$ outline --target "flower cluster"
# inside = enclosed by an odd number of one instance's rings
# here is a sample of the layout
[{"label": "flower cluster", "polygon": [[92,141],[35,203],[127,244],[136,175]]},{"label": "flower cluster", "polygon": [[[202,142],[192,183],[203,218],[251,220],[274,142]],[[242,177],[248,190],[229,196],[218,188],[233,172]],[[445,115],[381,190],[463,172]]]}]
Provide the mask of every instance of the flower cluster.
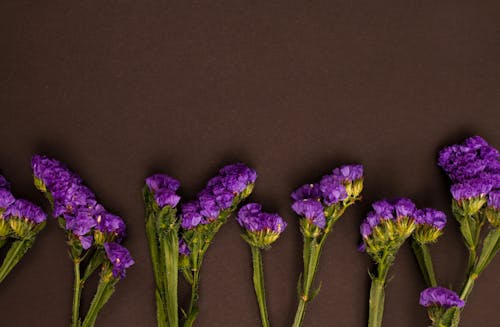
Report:
[{"label": "flower cluster", "polygon": [[10,185],[3,176],[0,175],[0,239],[3,239],[7,237],[12,237],[20,239],[31,238],[43,228],[46,217],[45,212],[39,207],[29,201],[15,198],[10,191]]},{"label": "flower cluster", "polygon": [[453,307],[462,308],[466,303],[453,291],[446,288],[440,287],[432,287],[428,288],[421,292],[420,297],[419,303],[423,306],[427,308],[434,306],[436,306],[447,309]]},{"label": "flower cluster", "polygon": [[441,233],[446,223],[446,216],[443,212],[429,208],[418,210],[415,205],[410,199],[404,198],[390,200],[382,200],[372,204],[373,211],[369,212],[366,218],[360,227],[360,232],[364,242],[360,249],[365,250],[370,254],[375,256],[382,251],[389,249],[395,250],[415,231],[414,237],[419,241],[426,243],[435,241]]},{"label": "flower cluster", "polygon": [[178,203],[181,197],[175,193],[180,188],[180,182],[177,180],[167,175],[161,174],[156,174],[151,176],[146,179],[146,184],[149,189],[154,195],[155,201],[159,208],[162,208],[166,206],[175,207]]},{"label": "flower cluster", "polygon": [[500,189],[500,154],[495,148],[491,146],[482,138],[478,136],[467,138],[462,144],[457,144],[444,148],[439,154],[438,164],[443,168],[453,182],[450,190],[455,201],[457,201],[464,212],[471,215],[480,210],[487,201],[488,194],[493,190]]},{"label": "flower cluster", "polygon": [[218,175],[209,180],[206,187],[198,195],[196,200],[186,203],[181,206],[181,228],[189,230],[201,225],[209,224],[217,219],[222,212],[231,208],[235,203],[248,196],[252,191],[257,175],[254,170],[241,163],[227,165],[220,170]]},{"label": "flower cluster", "polygon": [[360,199],[360,194],[363,187],[363,165],[344,165],[334,169],[331,174],[326,175],[317,183],[303,185],[293,192],[291,196],[294,201],[292,208],[297,214],[303,218],[301,224],[303,233],[313,237],[317,236],[328,226],[330,226],[338,219],[345,208]]},{"label": "flower cluster", "polygon": [[82,250],[89,250],[92,246],[104,247],[107,256],[113,267],[113,275],[117,278],[124,276],[126,268],[130,267],[134,262],[127,250],[118,244],[125,235],[125,224],[121,218],[107,211],[96,199],[95,195],[87,186],[83,185],[81,178],[71,171],[61,162],[44,156],[37,155],[32,158],[32,166],[36,187],[47,195],[53,207],[53,215],[58,218],[61,225],[66,231],[75,255],[81,255]]},{"label": "flower cluster", "polygon": [[277,239],[287,226],[286,222],[278,214],[263,212],[260,204],[254,203],[249,203],[241,208],[238,213],[237,221],[246,231],[245,240],[251,245],[261,248],[269,247]]},{"label": "flower cluster", "polygon": [[447,221],[446,215],[441,211],[430,208],[426,208],[415,211],[415,221],[417,225],[413,236],[417,241],[423,244],[428,243],[435,242],[442,233]]}]

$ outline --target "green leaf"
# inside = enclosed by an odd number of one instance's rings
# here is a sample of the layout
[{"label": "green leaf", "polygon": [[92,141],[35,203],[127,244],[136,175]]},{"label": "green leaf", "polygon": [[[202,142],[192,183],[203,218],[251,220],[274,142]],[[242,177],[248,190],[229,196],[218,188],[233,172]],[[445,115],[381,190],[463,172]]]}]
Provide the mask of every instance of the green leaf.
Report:
[{"label": "green leaf", "polygon": [[500,245],[500,229],[492,229],[487,235],[484,240],[481,252],[475,271],[476,274],[480,274],[486,267],[497,253],[500,248],[499,243]]},{"label": "green leaf", "polygon": [[86,281],[92,274],[103,262],[105,258],[105,254],[102,248],[100,248],[95,251],[87,264],[82,280],[82,281]]},{"label": "green leaf", "polygon": [[312,301],[319,293],[322,285],[322,281],[320,281],[319,286],[311,292],[311,294],[308,300],[308,301]]}]

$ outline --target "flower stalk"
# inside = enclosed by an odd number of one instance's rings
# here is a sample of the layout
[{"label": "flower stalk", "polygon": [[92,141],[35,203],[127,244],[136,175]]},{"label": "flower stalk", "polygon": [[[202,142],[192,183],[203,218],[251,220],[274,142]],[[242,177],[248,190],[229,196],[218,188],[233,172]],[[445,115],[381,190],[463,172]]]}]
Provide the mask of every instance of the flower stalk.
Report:
[{"label": "flower stalk", "polygon": [[300,187],[292,194],[293,203],[292,208],[300,217],[300,226],[303,237],[303,260],[304,268],[297,285],[298,293],[298,304],[292,327],[302,326],[307,305],[319,292],[320,288],[312,289],[319,264],[320,256],[326,240],[336,222],[350,205],[361,199],[360,195],[363,188],[363,167],[359,165],[345,165],[333,170],[332,174],[323,176],[320,182],[315,184],[307,184]]}]

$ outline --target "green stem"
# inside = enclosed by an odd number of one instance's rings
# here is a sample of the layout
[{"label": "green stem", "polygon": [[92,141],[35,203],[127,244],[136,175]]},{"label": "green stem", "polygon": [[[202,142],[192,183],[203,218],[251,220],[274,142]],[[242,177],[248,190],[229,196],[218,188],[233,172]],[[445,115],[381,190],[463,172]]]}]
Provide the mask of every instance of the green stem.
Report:
[{"label": "green stem", "polygon": [[178,241],[177,230],[171,230],[162,240],[162,250],[164,257],[165,266],[166,290],[165,289],[166,300],[167,318],[169,327],[178,327],[179,324],[178,319],[178,258]]},{"label": "green stem", "polygon": [[307,303],[315,296],[311,294],[311,289],[317,270],[320,256],[326,235],[325,233],[319,243],[314,238],[304,237],[304,247],[303,251],[304,265],[304,271],[302,278],[301,294],[299,294],[299,301],[292,327],[298,327],[302,325],[304,319]]},{"label": "green stem", "polygon": [[419,242],[412,238],[412,247],[422,274],[426,283],[430,287],[436,287],[437,283],[433,267],[432,258],[428,246]]},{"label": "green stem", "polygon": [[193,280],[191,286],[191,295],[189,307],[187,315],[187,317],[184,323],[184,327],[189,327],[193,326],[194,322],[196,319],[198,312],[197,302],[199,297],[198,290],[199,276],[199,272],[197,269],[193,274]]},{"label": "green stem", "polygon": [[4,261],[0,267],[0,284],[17,264],[23,256],[32,245],[32,240],[18,240],[13,242],[5,257]]},{"label": "green stem", "polygon": [[384,286],[385,288],[385,280],[376,278],[372,280],[369,303],[369,316],[368,327],[380,327],[382,324],[383,311],[384,307],[385,293]]},{"label": "green stem", "polygon": [[262,325],[264,327],[268,327],[270,326],[268,317],[266,301],[264,282],[264,276],[262,258],[261,254],[261,250],[257,247],[251,246],[252,259],[253,263],[253,279],[254,287],[259,307]]},{"label": "green stem", "polygon": [[83,283],[80,277],[80,260],[75,258],[74,265],[74,291],[73,295],[72,318],[72,327],[80,327],[80,319],[79,312],[81,297],[81,292],[83,287]]},{"label": "green stem", "polygon": [[114,292],[115,288],[114,287],[118,279],[109,279],[109,276],[105,281],[102,277],[97,288],[97,290],[92,301],[89,309],[81,326],[82,327],[93,327],[95,324],[98,315],[100,311],[109,299]]}]

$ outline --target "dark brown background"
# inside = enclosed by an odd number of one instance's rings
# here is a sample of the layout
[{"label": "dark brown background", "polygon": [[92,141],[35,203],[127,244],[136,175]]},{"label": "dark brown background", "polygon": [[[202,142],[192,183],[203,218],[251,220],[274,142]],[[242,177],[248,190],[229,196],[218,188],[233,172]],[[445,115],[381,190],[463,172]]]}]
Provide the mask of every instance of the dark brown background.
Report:
[{"label": "dark brown background", "polygon": [[[271,321],[274,326],[290,326],[296,303],[295,287],[301,264],[301,240],[295,217],[290,210],[289,192],[303,183],[315,180],[342,162],[362,162],[366,168],[365,201],[351,209],[337,225],[326,246],[318,277],[323,283],[322,290],[307,312],[305,326],[364,326],[367,319],[368,257],[357,252],[358,227],[371,202],[383,197],[410,196],[421,206],[434,206],[449,212],[448,182],[435,163],[438,148],[477,132],[500,148],[500,6],[498,1],[333,1],[321,4],[269,1],[261,5],[255,2],[127,1],[14,1],[0,3],[0,140],[0,169],[13,184],[14,194],[45,203],[31,183],[30,158],[33,153],[46,153],[66,162],[85,179],[109,209],[125,217],[130,235],[126,241],[137,262],[99,317],[97,326],[155,326],[153,283],[143,226],[143,209],[140,191],[144,177],[154,172],[166,172],[182,180],[182,194],[191,198],[221,165],[240,159],[256,168],[260,176],[252,200],[262,201],[267,209],[279,211],[289,223],[289,229],[264,258]],[[0,287],[1,326],[69,326],[73,270],[66,254],[63,234],[52,221],[38,239],[34,248]],[[239,236],[239,228],[233,220],[222,229],[208,253],[202,274],[200,326],[259,326],[259,317],[251,283],[249,249]],[[424,286],[409,248],[401,249],[387,293],[384,326],[427,326],[426,312],[418,306],[418,295]],[[494,261],[481,278],[465,310],[462,326],[499,326],[500,284],[500,260]],[[433,249],[440,283],[459,288],[466,255],[455,222],[451,221],[445,235]]]}]

